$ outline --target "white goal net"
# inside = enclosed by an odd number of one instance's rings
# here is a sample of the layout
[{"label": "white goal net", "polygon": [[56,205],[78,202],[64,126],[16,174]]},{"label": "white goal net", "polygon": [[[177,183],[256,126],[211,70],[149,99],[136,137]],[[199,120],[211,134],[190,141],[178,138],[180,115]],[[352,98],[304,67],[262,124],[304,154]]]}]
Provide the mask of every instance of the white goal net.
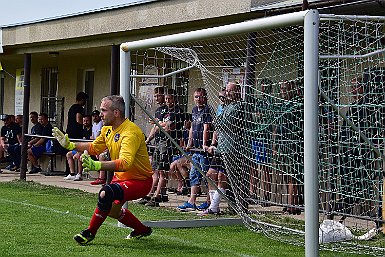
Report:
[{"label": "white goal net", "polygon": [[[184,165],[178,174],[169,171],[171,167],[164,165],[166,181],[162,188],[157,206],[176,209],[196,193],[196,207],[207,199],[212,201],[213,183],[228,197],[218,205],[223,215],[230,215],[233,208],[243,219],[246,226],[271,238],[298,245],[304,244],[304,104],[304,25],[292,25],[193,41],[172,44],[165,46],[130,51],[132,94],[135,100],[131,110],[137,123],[148,137],[154,126],[149,117],[156,118],[156,110],[161,106],[153,96],[159,94],[156,88],[171,89],[180,108],[186,115],[174,129],[180,132],[167,131],[171,137],[169,165],[178,158],[171,158],[181,154],[177,145],[184,149],[188,142],[189,125],[183,122],[205,118],[194,116],[193,108],[197,105],[196,88],[206,89],[211,120],[203,122],[210,127],[207,142],[200,143],[209,146],[213,143],[217,148],[216,154],[206,153],[203,148],[195,146],[188,153],[191,158],[195,152],[207,157],[207,166],[195,162],[199,172],[205,173],[197,191],[190,186],[195,183],[189,173],[192,165]],[[321,16],[319,31],[319,130],[317,135],[319,144],[318,159],[320,234],[321,248],[342,251],[367,253],[381,256],[385,254],[384,239],[382,235],[383,219],[382,207],[383,197],[385,98],[385,18],[379,17]],[[239,98],[232,98],[227,84],[234,81],[240,89]],[[210,168],[224,173],[224,178],[220,176],[208,183]],[[151,152],[159,147],[159,143],[153,141],[149,148]],[[218,142],[211,141],[215,130],[218,136]],[[223,165],[218,169],[215,165],[219,158]],[[193,130],[205,127],[193,126]]]}]

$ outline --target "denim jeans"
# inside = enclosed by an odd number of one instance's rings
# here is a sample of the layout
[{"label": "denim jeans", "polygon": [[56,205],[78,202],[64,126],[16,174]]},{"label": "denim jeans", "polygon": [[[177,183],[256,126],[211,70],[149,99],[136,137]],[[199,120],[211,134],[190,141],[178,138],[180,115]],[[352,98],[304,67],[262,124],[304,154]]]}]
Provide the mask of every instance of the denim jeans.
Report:
[{"label": "denim jeans", "polygon": [[193,164],[194,164],[191,169],[189,174],[190,184],[192,186],[196,185],[200,185],[201,180],[203,176],[202,175],[195,166],[196,165],[197,166],[205,173],[207,172],[209,163],[206,155],[199,153],[194,153],[192,157]]}]

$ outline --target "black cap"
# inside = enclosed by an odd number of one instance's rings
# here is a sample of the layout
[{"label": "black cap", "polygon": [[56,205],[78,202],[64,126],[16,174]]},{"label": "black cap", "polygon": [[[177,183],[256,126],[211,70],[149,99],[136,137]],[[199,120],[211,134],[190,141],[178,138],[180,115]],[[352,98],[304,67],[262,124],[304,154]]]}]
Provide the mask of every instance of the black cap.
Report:
[{"label": "black cap", "polygon": [[8,119],[9,117],[10,119],[10,116],[6,114],[1,114],[3,115],[0,115],[2,121],[3,119],[3,121]]},{"label": "black cap", "polygon": [[96,115],[99,116],[100,114],[101,113],[97,110],[95,110],[92,112],[92,116]]}]

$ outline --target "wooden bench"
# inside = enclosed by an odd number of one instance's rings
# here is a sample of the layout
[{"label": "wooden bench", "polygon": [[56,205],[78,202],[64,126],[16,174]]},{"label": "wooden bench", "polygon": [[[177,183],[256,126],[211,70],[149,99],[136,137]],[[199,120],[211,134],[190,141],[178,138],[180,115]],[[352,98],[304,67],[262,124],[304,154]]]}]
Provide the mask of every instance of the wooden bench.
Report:
[{"label": "wooden bench", "polygon": [[[46,156],[50,158],[50,162],[47,171],[42,172],[42,174],[44,174],[47,176],[64,175],[65,173],[65,171],[55,171],[56,165],[56,156],[60,156],[63,157],[67,153],[65,149],[63,147],[63,150],[60,154],[60,150],[59,152],[43,152],[42,156]],[[53,140],[55,140],[55,138],[51,136],[46,136],[31,134],[24,134],[25,137],[32,137],[45,138]],[[91,142],[94,140],[80,139],[72,139],[70,138],[71,141],[78,142]]]},{"label": "wooden bench", "polygon": [[42,155],[45,156],[49,157],[49,165],[47,171],[41,173],[47,176],[51,176],[64,175],[65,172],[63,171],[55,171],[56,165],[56,156],[61,156],[62,158],[62,155],[54,152],[43,152]]}]

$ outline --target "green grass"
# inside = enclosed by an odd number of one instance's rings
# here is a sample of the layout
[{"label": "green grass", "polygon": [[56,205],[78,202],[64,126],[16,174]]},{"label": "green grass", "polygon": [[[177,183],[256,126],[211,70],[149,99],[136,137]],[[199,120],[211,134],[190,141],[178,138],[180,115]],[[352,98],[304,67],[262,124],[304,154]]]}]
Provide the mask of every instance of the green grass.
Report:
[{"label": "green grass", "polygon": [[[290,245],[275,241],[247,229],[243,226],[232,226],[180,229],[165,229],[155,228],[153,234],[147,238],[136,240],[125,240],[124,238],[131,230],[116,227],[118,221],[108,218],[100,229],[94,241],[86,246],[80,246],[72,239],[73,235],[87,227],[90,218],[96,205],[97,195],[76,190],[66,189],[42,185],[31,182],[15,181],[6,183],[0,183],[0,248],[2,257],[9,256],[50,256],[60,257],[79,256],[168,256],[179,257],[200,256],[205,257],[216,256],[227,257],[240,256],[244,257],[261,256],[304,256],[304,248]],[[195,217],[197,215],[181,214],[173,210],[148,208],[137,204],[130,204],[129,209],[143,221],[158,220],[163,220],[169,217],[178,217],[182,219]],[[322,251],[320,256],[363,256],[359,255]]]}]

